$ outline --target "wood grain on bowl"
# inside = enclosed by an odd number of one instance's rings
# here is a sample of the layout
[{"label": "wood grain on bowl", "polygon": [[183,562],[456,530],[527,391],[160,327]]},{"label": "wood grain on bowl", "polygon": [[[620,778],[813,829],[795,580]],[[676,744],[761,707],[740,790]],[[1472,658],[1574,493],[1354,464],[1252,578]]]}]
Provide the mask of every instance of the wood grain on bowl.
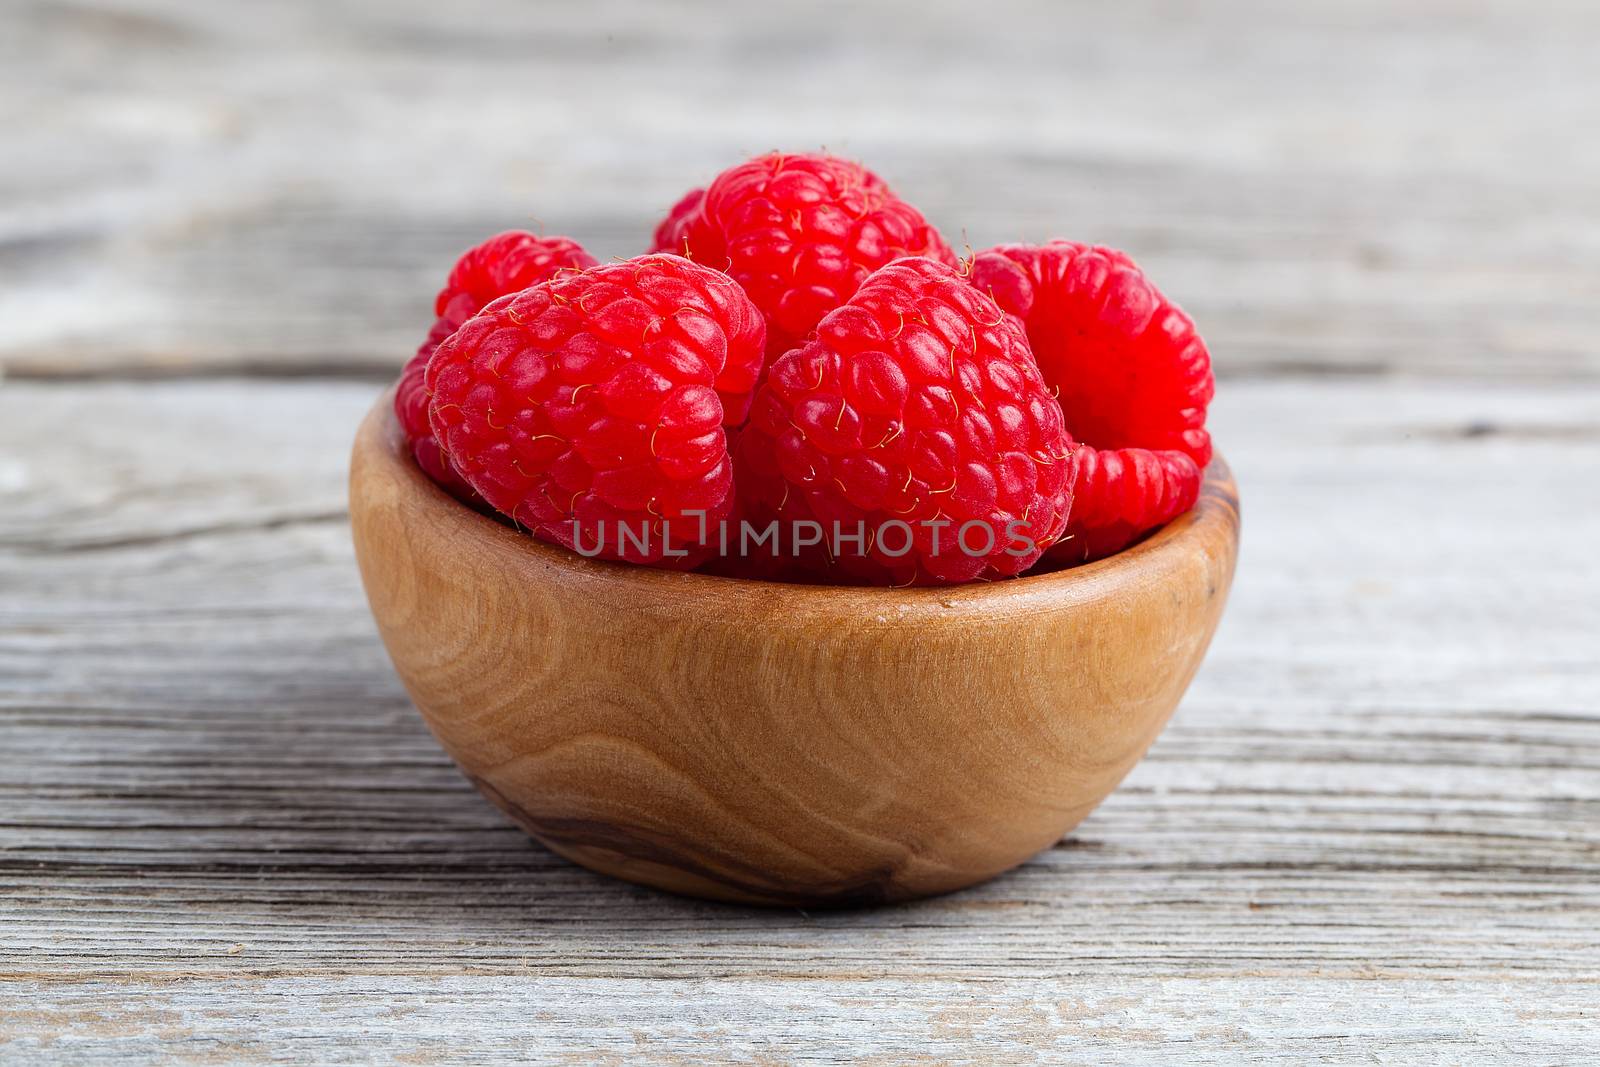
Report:
[{"label": "wood grain on bowl", "polygon": [[1225,464],[1214,462],[1200,505],[1133,549],[1087,567],[1004,582],[938,589],[829,588],[742,581],[592,561],[540,542],[465,508],[438,490],[406,459],[386,398],[379,401],[357,435],[351,469],[351,512],[357,553],[371,607],[397,671],[436,737],[481,791],[543,844],[582,865],[633,881],[699,896],[767,904],[861,904],[941,893],[984,880],[1021,862],[1078,824],[1130,770],[1163,727],[1200,662],[1222,611],[1238,550],[1237,494]]}]

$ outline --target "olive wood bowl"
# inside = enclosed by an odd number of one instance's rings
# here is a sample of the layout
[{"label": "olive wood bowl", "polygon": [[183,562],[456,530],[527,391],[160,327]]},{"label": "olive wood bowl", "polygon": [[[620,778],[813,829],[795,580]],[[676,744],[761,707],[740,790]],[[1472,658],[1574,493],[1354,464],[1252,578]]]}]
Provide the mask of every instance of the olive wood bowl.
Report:
[{"label": "olive wood bowl", "polygon": [[1234,570],[1238,537],[1237,495],[1226,464],[1213,461],[1198,505],[1138,545],[1097,563],[1018,579],[945,588],[844,588],[739,580],[595,561],[538,541],[462,505],[433,485],[409,458],[386,395],[364,421],[354,446],[350,489],[354,542],[371,608],[399,675],[441,745],[479,789],[540,843],[574,862],[623,879],[689,895],[768,905],[865,904],[943,893],[989,879],[1058,841],[1112,791],[1161,731],[1197,669],[1217,625]]}]

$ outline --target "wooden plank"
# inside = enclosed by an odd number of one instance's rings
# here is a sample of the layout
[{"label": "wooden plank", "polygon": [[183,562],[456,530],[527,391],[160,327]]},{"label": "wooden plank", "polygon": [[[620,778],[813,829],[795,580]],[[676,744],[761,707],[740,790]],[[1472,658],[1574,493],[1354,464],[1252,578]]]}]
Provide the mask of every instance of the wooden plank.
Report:
[{"label": "wooden plank", "polygon": [[530,224],[579,236],[603,257],[639,252],[658,216],[688,187],[757,150],[829,147],[869,160],[961,244],[1067,236],[1126,246],[1203,325],[1225,376],[1389,373],[1592,379],[1600,369],[1600,139],[1590,43],[1600,34],[1600,8],[1579,1],[1361,2],[1050,5],[1001,0],[977,9],[901,2],[745,9],[634,0],[591,6],[312,2],[228,7],[136,0],[116,7],[25,5],[10,15],[0,66],[7,164],[0,183],[0,363],[12,376],[388,374],[424,333],[432,294],[455,252],[497,229]]},{"label": "wooden plank", "polygon": [[843,913],[744,910],[667,897],[590,876],[528,843],[463,782],[422,728],[389,669],[360,596],[343,517],[343,449],[374,390],[360,385],[226,381],[153,384],[6,384],[0,396],[0,912],[0,1059],[141,1062],[286,1054],[330,1063],[362,1054],[489,1060],[515,1052],[756,1060],[821,1059],[851,1051],[888,1060],[1074,1057],[1090,1062],[1148,1062],[1157,1049],[1199,1062],[1390,1057],[1427,1062],[1584,1060],[1599,1050],[1600,913],[1600,584],[1590,546],[1600,540],[1600,388],[1383,383],[1234,383],[1219,398],[1213,425],[1243,487],[1246,544],[1233,600],[1214,649],[1173,725],[1120,790],[1067,841],[990,885],[913,906]]},{"label": "wooden plank", "polygon": [[1174,1060],[1200,1065],[1360,1062],[1430,1064],[1518,1062],[1542,1064],[1592,1062],[1596,986],[1508,980],[1328,979],[1263,975],[1229,979],[1021,980],[1005,983],[943,979],[907,984],[886,996],[882,981],[854,977],[826,983],[738,977],[667,983],[627,979],[600,981],[512,974],[493,977],[179,980],[152,986],[102,981],[64,988],[40,982],[23,987],[38,1003],[0,1014],[0,1031],[19,1025],[28,1036],[12,1046],[19,1061],[54,1058],[79,1064],[156,1064],[284,1062],[547,1063],[567,1064],[702,1063],[1038,1064],[1063,1062],[1133,1067]]}]

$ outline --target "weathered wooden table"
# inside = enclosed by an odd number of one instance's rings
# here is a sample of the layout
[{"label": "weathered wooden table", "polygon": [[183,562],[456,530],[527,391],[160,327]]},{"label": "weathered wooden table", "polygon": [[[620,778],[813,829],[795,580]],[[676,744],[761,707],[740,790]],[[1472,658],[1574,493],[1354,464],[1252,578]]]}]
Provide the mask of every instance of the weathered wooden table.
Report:
[{"label": "weathered wooden table", "polygon": [[[631,3],[489,10],[472,3],[211,5],[8,3],[0,55],[0,708],[0,1061],[12,1063],[434,1060],[1024,1062],[1595,1062],[1600,1049],[1600,100],[1593,62],[1600,7],[1549,2],[1035,5],[826,5],[791,11]],[[1222,379],[1212,425],[1244,489],[1245,547],[1234,598],[1211,656],[1172,726],[1120,791],[1070,839],[993,884],[913,906],[843,913],[758,912],[675,899],[597,878],[535,847],[471,791],[428,737],[387,664],[359,591],[344,511],[345,451],[359,415],[423,332],[432,291],[453,252],[495,229],[528,224],[581,236],[602,256],[633,253],[674,194],[743,154],[823,144],[864,158],[971,245],[1063,234],[1127,246],[1192,311],[1211,340]]]}]

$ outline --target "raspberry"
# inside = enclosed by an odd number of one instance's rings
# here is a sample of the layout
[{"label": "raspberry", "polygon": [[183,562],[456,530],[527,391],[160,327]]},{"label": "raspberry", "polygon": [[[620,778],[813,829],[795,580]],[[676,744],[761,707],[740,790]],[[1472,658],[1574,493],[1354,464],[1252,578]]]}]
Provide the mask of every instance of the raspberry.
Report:
[{"label": "raspberry", "polygon": [[[1019,574],[1062,535],[1071,503],[1072,446],[1058,407],[1038,372],[1022,327],[948,265],[924,258],[908,258],[876,271],[843,306],[823,317],[814,340],[778,359],[761,387],[737,452],[737,478],[748,521],[757,528],[776,518],[786,551],[801,543],[797,523],[821,523],[829,556],[814,551],[806,563],[825,574],[879,584],[939,584]],[[849,536],[863,523],[868,534],[862,543],[832,539],[834,522]]]},{"label": "raspberry", "polygon": [[436,297],[435,312],[440,318],[458,326],[495,299],[521,290],[550,278],[563,269],[582,270],[596,265],[597,261],[574,240],[561,236],[540,237],[525,231],[507,231],[490,238],[463,254],[452,269],[445,286]]},{"label": "raspberry", "polygon": [[1212,448],[1204,423],[1214,388],[1209,355],[1190,318],[1162,295],[1128,256],[1114,249],[1057,241],[1042,246],[1003,245],[976,256],[971,282],[1023,321],[1042,375],[1056,389],[1069,431],[1082,446],[1068,537],[1051,556],[1081,561],[1111,554],[1195,505]]},{"label": "raspberry", "polygon": [[692,190],[678,201],[654,231],[652,249],[681,254],[685,248],[685,229],[691,216],[698,211],[706,193],[702,187]]},{"label": "raspberry", "polygon": [[722,172],[703,192],[693,192],[680,201],[656,231],[654,250],[680,253],[728,273],[745,289],[767,320],[769,361],[803,342],[822,316],[847,300],[872,271],[903,256],[928,256],[954,265],[955,257],[939,234],[916,209],[896,196],[880,178],[860,165],[824,154],[783,155],[773,152]]},{"label": "raspberry", "polygon": [[763,355],[764,327],[758,311],[728,277],[678,256],[650,255],[557,277],[491,303],[441,343],[426,369],[430,424],[450,463],[488,503],[542,539],[603,558],[675,567],[694,566],[709,554],[710,533],[733,506],[732,473],[723,425],[728,409],[744,410]]},{"label": "raspberry", "polygon": [[424,376],[429,359],[440,343],[490,301],[544,280],[563,269],[583,270],[598,262],[572,239],[560,236],[542,238],[525,231],[509,231],[496,235],[467,251],[457,261],[435,301],[437,319],[424,342],[403,369],[395,392],[396,415],[418,464],[433,481],[464,502],[476,503],[476,493],[445,463],[428,424]]},{"label": "raspberry", "polygon": [[404,366],[396,387],[394,403],[397,418],[417,464],[434,483],[462,502],[477,506],[480,502],[476,493],[446,462],[429,425],[427,415],[428,395],[424,380],[428,363],[439,344],[453,332],[455,328],[444,319],[438,319],[424,342]]}]

